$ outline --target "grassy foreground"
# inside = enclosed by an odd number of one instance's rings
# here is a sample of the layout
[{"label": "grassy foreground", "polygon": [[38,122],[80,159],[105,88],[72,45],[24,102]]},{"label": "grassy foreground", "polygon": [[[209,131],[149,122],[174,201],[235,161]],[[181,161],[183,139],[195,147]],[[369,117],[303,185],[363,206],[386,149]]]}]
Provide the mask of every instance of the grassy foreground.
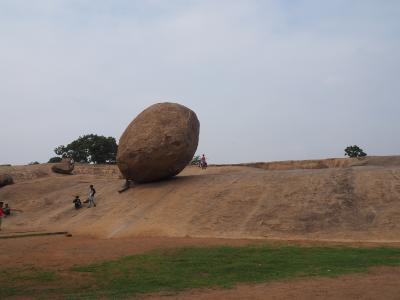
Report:
[{"label": "grassy foreground", "polygon": [[400,265],[400,248],[359,248],[337,247],[310,247],[288,246],[283,247],[260,246],[235,247],[184,248],[176,250],[154,251],[147,254],[124,257],[117,260],[84,266],[79,266],[66,270],[43,270],[32,268],[0,270],[0,298],[22,295],[37,298],[60,298],[64,299],[99,298],[120,298],[131,297],[139,294],[161,292],[170,293],[192,288],[220,287],[229,288],[239,283],[255,283],[281,279],[312,276],[335,276],[348,273],[367,271],[368,267],[379,265],[393,266]]}]

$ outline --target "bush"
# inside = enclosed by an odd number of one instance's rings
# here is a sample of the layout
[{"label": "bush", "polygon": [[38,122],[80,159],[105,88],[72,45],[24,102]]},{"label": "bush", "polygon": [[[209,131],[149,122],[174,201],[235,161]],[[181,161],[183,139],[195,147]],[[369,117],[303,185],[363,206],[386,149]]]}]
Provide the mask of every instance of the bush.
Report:
[{"label": "bush", "polygon": [[37,161],[32,161],[34,162],[31,162],[27,165],[34,165],[41,164]]},{"label": "bush", "polygon": [[349,146],[344,150],[345,152],[345,156],[348,156],[352,158],[359,157],[364,157],[368,155],[361,149],[361,148],[356,145],[352,145],[354,146]]},{"label": "bush", "polygon": [[195,157],[191,160],[190,165],[199,165],[200,163],[200,157],[199,155],[195,155],[197,156],[193,156]]},{"label": "bush", "polygon": [[55,156],[57,157],[53,157],[49,159],[48,163],[58,163],[62,161],[62,158],[60,157]]}]

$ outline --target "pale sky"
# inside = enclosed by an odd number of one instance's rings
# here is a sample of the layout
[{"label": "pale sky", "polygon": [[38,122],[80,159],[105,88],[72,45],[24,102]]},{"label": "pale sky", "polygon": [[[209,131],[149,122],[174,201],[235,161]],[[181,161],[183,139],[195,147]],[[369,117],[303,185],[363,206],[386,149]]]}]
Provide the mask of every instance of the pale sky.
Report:
[{"label": "pale sky", "polygon": [[0,138],[1,144],[0,163],[25,164],[31,161],[45,162],[54,155],[53,149],[60,144],[67,144],[81,135],[91,133],[119,138],[126,126],[146,107],[157,102],[177,102],[187,106],[196,112],[201,123],[199,153],[205,153],[211,163],[223,163],[343,157],[345,147],[354,144],[361,146],[369,155],[400,154],[400,0],[333,0],[329,1],[263,0],[144,0],[140,1],[116,0],[0,0]]}]

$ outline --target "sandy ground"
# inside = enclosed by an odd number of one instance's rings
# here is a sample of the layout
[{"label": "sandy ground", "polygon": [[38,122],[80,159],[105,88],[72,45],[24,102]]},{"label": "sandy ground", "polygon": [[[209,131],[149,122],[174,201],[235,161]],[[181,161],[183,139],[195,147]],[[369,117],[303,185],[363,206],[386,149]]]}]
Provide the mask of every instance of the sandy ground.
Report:
[{"label": "sandy ground", "polygon": [[[121,256],[144,253],[151,250],[192,246],[200,246],[225,245],[238,246],[252,244],[283,244],[292,243],[304,245],[349,245],[362,247],[367,246],[377,246],[381,244],[373,243],[325,243],[314,241],[298,241],[294,242],[280,241],[220,239],[210,238],[201,239],[189,238],[146,237],[136,238],[101,239],[79,236],[66,237],[62,236],[47,236],[0,240],[0,265],[2,269],[33,266],[42,268],[62,270],[77,264],[87,264],[117,258]],[[254,285],[240,285],[233,289],[199,290],[190,290],[176,295],[157,295],[143,296],[144,299],[291,299],[295,298],[300,299],[399,299],[400,291],[400,267],[375,267],[365,274],[353,274],[331,279],[323,278],[311,278],[300,280],[281,281]],[[399,243],[389,245],[400,247]]]},{"label": "sandy ground", "polygon": [[199,246],[226,245],[237,246],[250,244],[263,243],[263,241],[239,240],[207,238],[203,239],[181,238],[153,237],[122,238],[110,239],[101,239],[84,236],[76,236],[68,237],[61,235],[59,236],[27,237],[26,238],[0,239],[0,266],[5,267],[16,267],[31,266],[42,267],[65,268],[78,264],[88,264],[117,258],[122,256],[138,254],[157,249],[164,249],[189,246]]}]

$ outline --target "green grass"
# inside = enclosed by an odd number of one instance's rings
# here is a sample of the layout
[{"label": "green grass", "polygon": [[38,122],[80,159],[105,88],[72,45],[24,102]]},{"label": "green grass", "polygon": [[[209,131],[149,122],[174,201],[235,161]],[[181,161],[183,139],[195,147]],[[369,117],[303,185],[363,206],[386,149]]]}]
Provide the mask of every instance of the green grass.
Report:
[{"label": "green grass", "polygon": [[17,270],[0,273],[0,282],[5,282],[9,289],[0,288],[0,298],[9,296],[22,295],[36,295],[41,298],[66,298],[70,299],[83,298],[122,298],[146,293],[163,292],[171,293],[193,288],[210,288],[217,287],[230,288],[239,283],[256,283],[274,280],[315,276],[335,276],[343,274],[366,271],[369,267],[380,265],[393,266],[400,265],[400,248],[359,248],[337,247],[310,247],[288,246],[282,247],[260,246],[247,246],[238,248],[228,247],[194,248],[151,252],[146,254],[124,257],[117,260],[84,266],[77,266],[68,270],[53,272],[34,269],[17,276]]}]

